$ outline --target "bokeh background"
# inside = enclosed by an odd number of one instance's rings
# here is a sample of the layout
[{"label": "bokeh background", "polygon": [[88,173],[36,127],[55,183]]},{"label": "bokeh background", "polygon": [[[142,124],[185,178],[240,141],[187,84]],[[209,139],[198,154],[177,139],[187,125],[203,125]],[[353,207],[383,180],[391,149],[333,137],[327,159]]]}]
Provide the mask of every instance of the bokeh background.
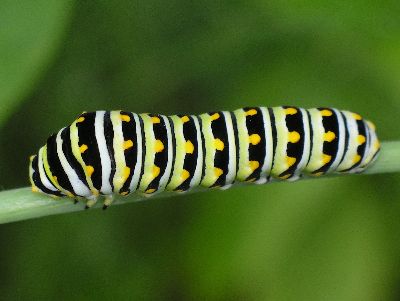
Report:
[{"label": "bokeh background", "polygon": [[[193,113],[255,105],[270,106],[288,104],[306,107],[331,106],[353,110],[376,121],[382,140],[399,139],[400,87],[400,6],[398,1],[300,1],[292,0],[186,1],[182,0],[118,1],[23,1],[1,0],[0,8],[0,187],[6,189],[27,186],[27,157],[45,142],[48,135],[69,123],[81,112],[99,109],[123,109],[137,112],[178,113]],[[135,300],[398,300],[400,296],[400,229],[399,174],[361,176],[247,187],[153,200],[111,208],[24,221],[0,226],[0,299],[41,300]]]}]

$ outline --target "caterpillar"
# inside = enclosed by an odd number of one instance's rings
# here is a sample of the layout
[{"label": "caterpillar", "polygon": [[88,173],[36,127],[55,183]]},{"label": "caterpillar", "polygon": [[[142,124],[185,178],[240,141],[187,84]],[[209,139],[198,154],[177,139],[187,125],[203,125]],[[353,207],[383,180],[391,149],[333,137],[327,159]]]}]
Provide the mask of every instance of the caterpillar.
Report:
[{"label": "caterpillar", "polygon": [[50,136],[44,146],[40,148],[37,154],[30,157],[29,176],[33,191],[59,197],[65,196],[86,201],[86,208],[93,206],[100,196],[104,196],[104,209],[111,205],[114,194],[125,195],[135,192],[150,196],[162,191],[184,192],[194,187],[218,187],[224,189],[235,183],[244,182],[261,184],[274,180],[296,180],[304,176],[319,176],[329,173],[357,173],[362,171],[376,159],[380,146],[373,123],[364,119],[356,113],[329,108],[318,108],[306,109],[290,106],[274,107],[249,107],[231,111],[221,111],[197,115],[179,115],[167,116],[155,114],[139,114],[123,111],[106,111],[84,112],[70,125]]}]

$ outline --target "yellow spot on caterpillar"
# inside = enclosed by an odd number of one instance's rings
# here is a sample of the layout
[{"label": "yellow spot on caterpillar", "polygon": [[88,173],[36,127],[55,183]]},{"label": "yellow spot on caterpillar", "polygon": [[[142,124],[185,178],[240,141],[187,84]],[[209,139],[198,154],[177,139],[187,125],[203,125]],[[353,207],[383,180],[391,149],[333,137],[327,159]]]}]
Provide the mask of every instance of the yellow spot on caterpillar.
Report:
[{"label": "yellow spot on caterpillar", "polygon": [[214,139],[214,145],[217,150],[222,151],[224,148],[224,144],[222,140],[221,142],[221,140],[217,138],[218,139]]},{"label": "yellow spot on caterpillar", "polygon": [[159,176],[160,172],[160,168],[158,166],[154,166],[152,172],[153,178],[155,178]]},{"label": "yellow spot on caterpillar", "polygon": [[122,191],[124,192],[120,192],[120,196],[121,195],[125,196],[129,194],[129,192],[127,191]]},{"label": "yellow spot on caterpillar", "polygon": [[380,148],[380,142],[378,141],[376,141],[374,145],[374,147],[376,150]]},{"label": "yellow spot on caterpillar", "polygon": [[153,188],[146,190],[145,193],[150,194],[155,192],[157,190]]},{"label": "yellow spot on caterpillar", "polygon": [[300,139],[300,134],[296,131],[291,131],[293,132],[289,132],[288,137],[289,142],[293,143],[297,143]]},{"label": "yellow spot on caterpillar", "polygon": [[190,174],[187,170],[183,169],[181,176],[181,180],[183,181],[187,180],[190,176]]},{"label": "yellow spot on caterpillar", "polygon": [[94,167],[89,165],[86,167],[86,170],[88,174],[89,177],[91,177],[91,175],[92,175],[94,171]]},{"label": "yellow spot on caterpillar", "polygon": [[182,116],[181,119],[183,123],[185,123],[189,121],[189,117],[185,115],[186,116]]},{"label": "yellow spot on caterpillar", "polygon": [[120,115],[120,119],[125,122],[129,122],[130,120],[130,116],[129,115],[121,114]]},{"label": "yellow spot on caterpillar", "polygon": [[36,186],[32,186],[32,192],[39,192],[39,190]]},{"label": "yellow spot on caterpillar", "polygon": [[325,173],[323,172],[319,172],[311,174],[314,176],[318,176],[316,177],[321,176]]},{"label": "yellow spot on caterpillar", "polygon": [[331,110],[323,109],[325,110],[320,111],[320,112],[323,117],[328,117],[333,115],[331,114],[333,114]]},{"label": "yellow spot on caterpillar", "polygon": [[66,192],[66,195],[71,198],[72,198],[76,197],[70,192]]},{"label": "yellow spot on caterpillar", "polygon": [[215,114],[211,115],[211,119],[212,121],[216,120],[220,118],[220,114],[218,113],[213,113]]},{"label": "yellow spot on caterpillar", "polygon": [[155,142],[155,151],[158,153],[163,151],[164,149],[164,144],[161,142],[163,141],[157,140]]},{"label": "yellow spot on caterpillar", "polygon": [[249,143],[253,145],[256,145],[260,143],[261,139],[261,137],[257,134],[253,134],[249,136]]},{"label": "yellow spot on caterpillar", "polygon": [[292,174],[288,174],[280,177],[279,178],[284,180],[289,178],[291,175]]},{"label": "yellow spot on caterpillar", "polygon": [[357,163],[361,160],[361,156],[357,154],[357,156],[356,154],[354,158],[353,159],[353,163],[355,164]]},{"label": "yellow spot on caterpillar", "polygon": [[126,166],[125,166],[123,170],[123,175],[122,173],[123,181],[124,183],[129,176],[130,174],[130,168]]},{"label": "yellow spot on caterpillar", "polygon": [[362,118],[359,114],[355,113],[352,113],[353,118],[356,120],[361,120]]},{"label": "yellow spot on caterpillar", "polygon": [[359,144],[360,145],[364,144],[366,140],[366,137],[363,135],[358,135],[357,140]]},{"label": "yellow spot on caterpillar", "polygon": [[153,117],[151,117],[152,122],[153,124],[160,123],[160,118],[155,116]]},{"label": "yellow spot on caterpillar", "polygon": [[286,162],[289,167],[290,167],[295,164],[296,160],[296,159],[295,157],[291,157],[287,156],[286,158]]},{"label": "yellow spot on caterpillar", "polygon": [[258,161],[249,161],[249,167],[253,170],[251,171],[255,171],[260,165]]},{"label": "yellow spot on caterpillar", "polygon": [[56,176],[53,176],[53,178],[54,182],[58,184],[58,180]]},{"label": "yellow spot on caterpillar", "polygon": [[295,108],[286,108],[285,110],[285,114],[288,115],[293,115],[297,113],[297,109]]},{"label": "yellow spot on caterpillar", "polygon": [[185,149],[186,153],[193,154],[194,150],[194,147],[191,141],[189,140],[187,140],[185,144]]},{"label": "yellow spot on caterpillar", "polygon": [[223,170],[217,167],[214,167],[214,170],[215,176],[219,177],[223,174]]},{"label": "yellow spot on caterpillar", "polygon": [[123,146],[124,150],[126,150],[132,147],[133,147],[133,143],[132,140],[126,140],[128,141],[124,141]]},{"label": "yellow spot on caterpillar", "polygon": [[82,122],[86,119],[84,117],[80,117],[75,121],[78,123]]},{"label": "yellow spot on caterpillar", "polygon": [[83,144],[79,147],[80,153],[84,153],[88,148],[89,147],[85,144]]},{"label": "yellow spot on caterpillar", "polygon": [[257,110],[255,109],[251,109],[247,111],[246,111],[245,115],[248,116],[252,116],[257,114]]},{"label": "yellow spot on caterpillar", "polygon": [[324,133],[324,141],[328,142],[332,142],[336,137],[335,133],[331,131],[327,131],[329,132]]},{"label": "yellow spot on caterpillar", "polygon": [[324,164],[324,165],[330,162],[332,158],[332,157],[331,155],[323,154],[322,159],[322,160]]}]

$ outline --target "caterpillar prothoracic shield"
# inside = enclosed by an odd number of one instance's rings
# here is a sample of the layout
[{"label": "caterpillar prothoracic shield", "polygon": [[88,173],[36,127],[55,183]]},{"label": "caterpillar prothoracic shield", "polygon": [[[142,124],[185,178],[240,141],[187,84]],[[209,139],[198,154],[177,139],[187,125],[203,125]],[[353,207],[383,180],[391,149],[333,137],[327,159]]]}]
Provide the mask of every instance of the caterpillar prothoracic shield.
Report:
[{"label": "caterpillar prothoracic shield", "polygon": [[151,195],[164,190],[182,192],[198,186],[227,188],[236,182],[265,183],[274,179],[295,180],[304,175],[319,176],[328,173],[350,173],[361,172],[374,161],[380,148],[373,124],[355,113],[329,108],[306,109],[286,106],[272,108],[260,107],[243,108],[231,112],[223,111],[197,115],[178,115],[168,116],[152,114],[138,114],[122,111],[100,111],[83,113],[69,126],[50,136],[37,155],[31,156],[29,173],[33,191],[37,191],[54,196],[64,196],[87,199],[87,206],[92,206],[100,195],[105,195],[105,206],[111,205],[113,194],[125,195],[135,192]]}]

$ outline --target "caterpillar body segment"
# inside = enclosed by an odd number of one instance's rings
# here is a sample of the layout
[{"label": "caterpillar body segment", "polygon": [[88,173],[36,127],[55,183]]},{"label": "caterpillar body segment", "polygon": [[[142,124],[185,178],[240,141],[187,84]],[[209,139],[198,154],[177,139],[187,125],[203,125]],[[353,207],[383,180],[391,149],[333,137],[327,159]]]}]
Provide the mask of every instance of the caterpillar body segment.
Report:
[{"label": "caterpillar body segment", "polygon": [[273,180],[295,180],[304,175],[319,176],[329,173],[354,173],[363,171],[375,160],[380,148],[374,125],[357,114],[332,108],[318,108],[306,109],[288,106],[270,108],[262,107],[243,108],[231,112],[223,111],[196,115],[178,115],[168,116],[153,114],[139,114],[122,111],[100,111],[83,113],[70,125],[49,137],[46,144],[30,159],[29,176],[33,191],[40,192],[56,197],[66,196],[77,199],[86,199],[89,207],[95,204],[99,196],[105,196],[104,206],[110,206],[114,194],[127,195],[135,191],[149,196],[162,191],[183,192],[198,186],[209,188],[216,187],[225,189],[238,182],[256,183],[260,184]]}]

